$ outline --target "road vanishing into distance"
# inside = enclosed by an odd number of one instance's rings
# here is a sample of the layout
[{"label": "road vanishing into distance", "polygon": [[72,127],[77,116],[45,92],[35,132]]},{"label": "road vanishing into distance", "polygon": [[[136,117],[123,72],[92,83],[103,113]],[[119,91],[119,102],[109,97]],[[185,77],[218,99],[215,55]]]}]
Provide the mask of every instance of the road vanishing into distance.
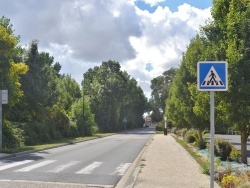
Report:
[{"label": "road vanishing into distance", "polygon": [[28,154],[21,156],[0,160],[0,188],[10,187],[12,188],[17,187],[22,188],[34,187],[38,188],[43,187],[66,187],[68,188],[76,186],[84,185],[100,187],[114,187],[119,181],[148,141],[155,131],[155,128],[143,128],[130,131],[124,132],[101,138],[56,148]]}]

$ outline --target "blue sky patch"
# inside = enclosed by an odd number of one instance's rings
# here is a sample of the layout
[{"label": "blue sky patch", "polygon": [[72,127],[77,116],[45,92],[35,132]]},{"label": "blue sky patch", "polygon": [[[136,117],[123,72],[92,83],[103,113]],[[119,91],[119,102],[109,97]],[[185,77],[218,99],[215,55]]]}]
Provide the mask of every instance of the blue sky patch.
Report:
[{"label": "blue sky patch", "polygon": [[183,5],[185,3],[197,8],[201,9],[205,9],[211,7],[212,7],[212,1],[210,0],[168,0],[158,3],[158,5],[152,7],[150,4],[146,4],[145,2],[141,0],[137,0],[136,2],[135,0],[135,5],[142,10],[147,10],[151,13],[152,13],[156,10],[158,6],[167,7],[173,12],[179,11],[178,10],[178,6]]},{"label": "blue sky patch", "polygon": [[151,63],[147,63],[146,65],[146,69],[149,73],[152,69],[153,70],[152,64]]}]

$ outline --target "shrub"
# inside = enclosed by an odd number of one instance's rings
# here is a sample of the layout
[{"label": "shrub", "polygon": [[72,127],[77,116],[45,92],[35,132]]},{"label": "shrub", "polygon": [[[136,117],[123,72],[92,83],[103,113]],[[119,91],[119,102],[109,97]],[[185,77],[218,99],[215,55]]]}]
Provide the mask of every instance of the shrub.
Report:
[{"label": "shrub", "polygon": [[230,158],[237,162],[239,162],[239,160],[241,156],[241,152],[237,150],[236,149],[234,146],[230,154]]},{"label": "shrub", "polygon": [[14,123],[7,121],[3,121],[3,147],[4,149],[13,148],[18,148],[24,145],[24,131],[22,129],[17,127]]},{"label": "shrub", "polygon": [[50,114],[50,115],[47,122],[46,123],[55,127],[56,133],[57,131],[58,136],[67,137],[67,134],[69,130],[70,125],[70,121],[68,116],[67,115],[65,110],[61,107],[57,105],[54,105],[50,110],[49,108]]},{"label": "shrub", "polygon": [[199,142],[198,140],[197,147],[200,149],[206,149],[207,145],[207,142],[204,140],[200,140]]},{"label": "shrub", "polygon": [[232,175],[225,175],[222,179],[222,185],[224,188],[228,188],[235,187],[238,185],[239,181],[239,180],[236,176]]},{"label": "shrub", "polygon": [[195,136],[190,134],[185,136],[185,141],[188,143],[194,143],[196,140]]},{"label": "shrub", "polygon": [[195,143],[193,142],[197,141],[196,137],[195,133],[196,135],[196,131],[193,129],[188,129],[190,130],[186,131],[184,138],[187,143]]},{"label": "shrub", "polygon": [[21,123],[20,125],[24,131],[25,141],[25,145],[35,145],[48,142],[52,140],[50,133],[50,131],[49,127],[39,122],[33,121],[35,122],[25,123]]},{"label": "shrub", "polygon": [[187,129],[185,128],[181,129],[175,131],[177,136],[179,136],[184,137],[187,131]]},{"label": "shrub", "polygon": [[200,165],[202,173],[209,175],[210,173],[210,162],[208,158],[202,158],[201,162],[200,160]]},{"label": "shrub", "polygon": [[215,144],[214,149],[215,155],[221,158],[221,160],[226,160],[228,159],[233,148],[232,144],[227,140],[223,138],[215,138],[214,143]]},{"label": "shrub", "polygon": [[164,124],[162,123],[158,123],[156,127],[156,131],[163,131],[164,129]]}]

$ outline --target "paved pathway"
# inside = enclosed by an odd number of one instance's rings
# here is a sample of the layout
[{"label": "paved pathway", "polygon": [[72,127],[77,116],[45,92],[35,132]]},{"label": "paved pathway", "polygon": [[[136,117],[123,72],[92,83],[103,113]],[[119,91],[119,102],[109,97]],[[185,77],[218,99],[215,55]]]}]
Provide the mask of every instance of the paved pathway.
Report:
[{"label": "paved pathway", "polygon": [[[140,172],[134,185],[134,188],[198,188],[210,188],[210,177],[206,175],[202,174],[201,170],[199,165],[181,145],[176,142],[174,138],[170,134],[166,136],[160,134],[155,134],[151,142],[145,152],[142,156],[141,166],[143,166]],[[215,182],[213,187],[219,187]]]}]

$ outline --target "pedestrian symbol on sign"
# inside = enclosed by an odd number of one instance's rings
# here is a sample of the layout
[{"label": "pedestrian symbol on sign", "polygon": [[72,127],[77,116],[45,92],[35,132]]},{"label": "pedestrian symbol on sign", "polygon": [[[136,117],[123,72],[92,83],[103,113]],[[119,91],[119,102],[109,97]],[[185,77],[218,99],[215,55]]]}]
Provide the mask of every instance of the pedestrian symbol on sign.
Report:
[{"label": "pedestrian symbol on sign", "polygon": [[224,86],[224,85],[221,79],[220,78],[220,77],[216,71],[213,66],[212,66],[208,73],[207,74],[207,75],[203,81],[202,84],[202,86],[220,86],[218,87]]}]

